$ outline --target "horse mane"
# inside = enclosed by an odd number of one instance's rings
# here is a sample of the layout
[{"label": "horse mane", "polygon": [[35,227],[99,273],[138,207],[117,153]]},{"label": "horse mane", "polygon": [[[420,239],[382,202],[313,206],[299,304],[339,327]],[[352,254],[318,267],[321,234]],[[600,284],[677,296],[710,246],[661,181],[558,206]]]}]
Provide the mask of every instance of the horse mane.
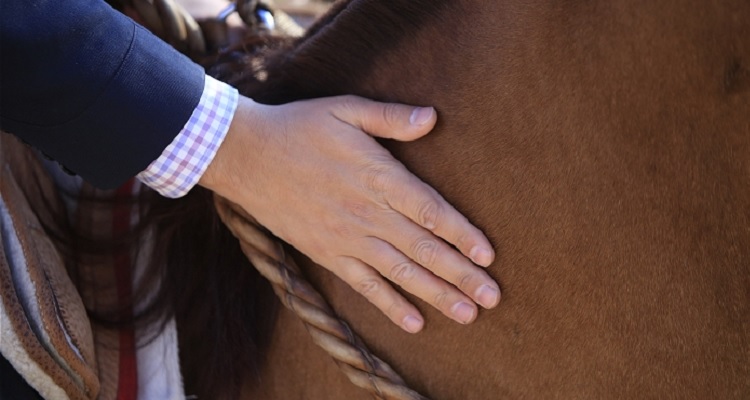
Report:
[{"label": "horse mane", "polygon": [[369,0],[352,0],[337,3],[307,31],[306,35],[296,40],[268,37],[253,37],[205,63],[209,74],[234,86],[244,95],[264,104],[280,104],[297,100],[348,94],[364,80],[375,66],[378,58],[398,47],[426,25],[437,22],[454,1],[442,0],[429,1],[421,0],[394,2],[385,2]]}]

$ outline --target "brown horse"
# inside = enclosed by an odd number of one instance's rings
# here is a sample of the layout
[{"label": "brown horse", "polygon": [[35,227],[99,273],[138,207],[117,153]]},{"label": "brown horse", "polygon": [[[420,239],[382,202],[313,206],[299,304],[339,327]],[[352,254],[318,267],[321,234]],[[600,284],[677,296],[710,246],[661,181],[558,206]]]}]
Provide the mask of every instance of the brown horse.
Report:
[{"label": "brown horse", "polygon": [[[750,398],[750,3],[745,0],[601,1],[355,0],[337,5],[307,36],[285,49],[264,53],[265,62],[252,64],[236,53],[214,70],[260,102],[278,103],[313,97],[352,93],[382,100],[437,106],[441,118],[436,132],[413,144],[387,143],[395,155],[489,234],[499,256],[488,272],[502,284],[504,297],[498,309],[484,312],[472,326],[456,325],[428,306],[421,307],[428,325],[418,336],[403,333],[348,286],[317,266],[302,262],[304,272],[379,356],[391,364],[416,389],[434,399],[557,398]],[[353,399],[370,397],[349,383],[321,350],[314,346],[299,321],[287,311],[280,313],[266,366],[244,393],[248,399]]]}]

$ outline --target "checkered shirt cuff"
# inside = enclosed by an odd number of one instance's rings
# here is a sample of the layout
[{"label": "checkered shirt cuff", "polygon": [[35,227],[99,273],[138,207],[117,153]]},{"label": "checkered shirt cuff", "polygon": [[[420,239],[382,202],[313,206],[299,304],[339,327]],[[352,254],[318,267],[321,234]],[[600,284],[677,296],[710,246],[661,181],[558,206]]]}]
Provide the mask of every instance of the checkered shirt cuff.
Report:
[{"label": "checkered shirt cuff", "polygon": [[139,180],[165,197],[177,198],[185,195],[197,184],[216,154],[227,133],[238,103],[238,93],[236,89],[209,76],[206,76],[202,95],[198,104],[184,127],[171,143],[165,148],[160,157],[150,164],[147,169],[136,175]]}]

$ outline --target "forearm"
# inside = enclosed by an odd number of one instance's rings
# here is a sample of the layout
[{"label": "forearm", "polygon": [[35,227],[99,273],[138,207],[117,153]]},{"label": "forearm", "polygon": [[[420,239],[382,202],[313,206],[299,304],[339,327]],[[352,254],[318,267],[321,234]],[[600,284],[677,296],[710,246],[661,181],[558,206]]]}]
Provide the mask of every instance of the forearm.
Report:
[{"label": "forearm", "polygon": [[4,0],[0,5],[0,128],[16,135],[54,158],[92,183],[102,187],[112,187],[143,170],[160,155],[185,125],[199,101],[204,83],[202,69],[161,41],[101,1],[71,0],[60,2],[41,0],[20,1]]}]

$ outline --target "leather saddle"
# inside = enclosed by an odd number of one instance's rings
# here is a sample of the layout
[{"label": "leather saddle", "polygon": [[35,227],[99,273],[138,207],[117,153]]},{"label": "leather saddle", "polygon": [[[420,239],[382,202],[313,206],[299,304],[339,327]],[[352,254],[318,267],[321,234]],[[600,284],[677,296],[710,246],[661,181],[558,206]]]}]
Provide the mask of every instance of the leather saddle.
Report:
[{"label": "leather saddle", "polygon": [[60,253],[47,232],[54,232],[54,219],[67,216],[67,211],[52,180],[34,150],[7,134],[0,134],[0,271],[0,352],[13,367],[44,399],[97,399],[101,388],[92,328],[79,292],[71,280]]}]

